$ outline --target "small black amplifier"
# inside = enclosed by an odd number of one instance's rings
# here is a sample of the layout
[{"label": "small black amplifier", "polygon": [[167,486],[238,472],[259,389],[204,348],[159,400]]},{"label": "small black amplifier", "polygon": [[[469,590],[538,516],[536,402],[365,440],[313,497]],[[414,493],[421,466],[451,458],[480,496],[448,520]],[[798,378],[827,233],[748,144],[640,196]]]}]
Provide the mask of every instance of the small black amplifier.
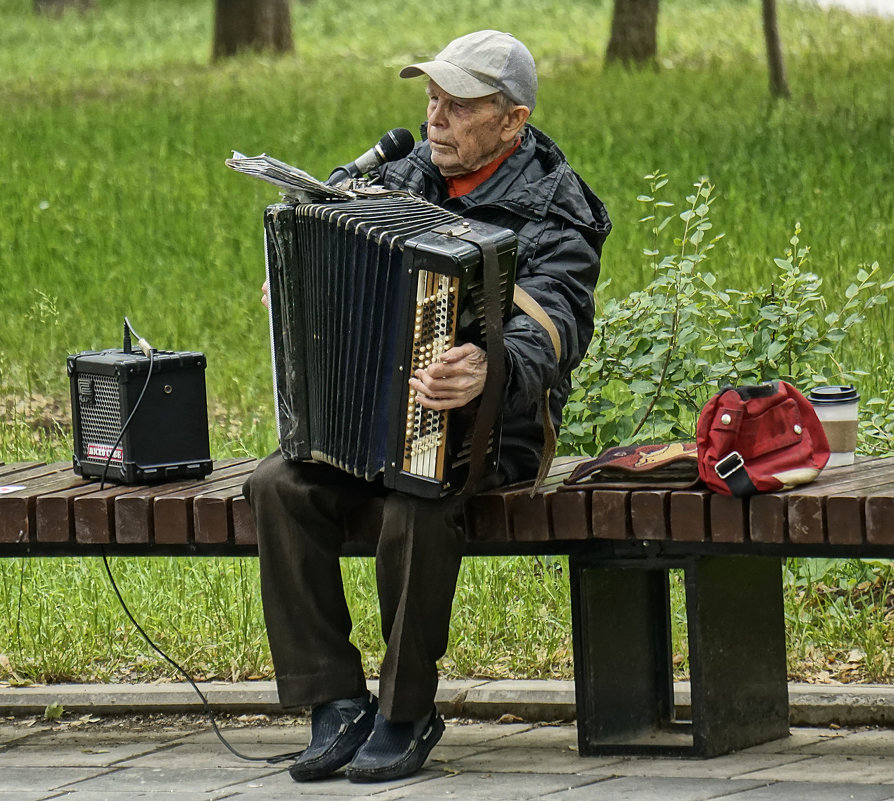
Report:
[{"label": "small black amplifier", "polygon": [[84,352],[67,357],[67,367],[70,378],[74,445],[73,472],[86,477],[102,477],[108,466],[107,478],[126,484],[207,476],[211,471],[205,379],[206,358],[202,353],[153,351],[151,360],[141,352],[107,350]]}]

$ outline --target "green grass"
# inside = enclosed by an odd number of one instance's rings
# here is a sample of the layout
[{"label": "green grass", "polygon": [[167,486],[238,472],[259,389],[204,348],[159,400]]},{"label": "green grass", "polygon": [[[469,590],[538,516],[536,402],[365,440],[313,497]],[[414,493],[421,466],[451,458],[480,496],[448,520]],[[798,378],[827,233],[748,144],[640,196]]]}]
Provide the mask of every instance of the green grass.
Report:
[{"label": "green grass", "polygon": [[[779,17],[794,99],[776,104],[769,97],[758,9],[748,2],[662,2],[658,68],[631,73],[602,67],[611,3],[580,0],[465,0],[433,6],[420,0],[362,0],[294,5],[295,54],[281,59],[250,57],[209,65],[212,13],[208,2],[104,0],[93,13],[54,20],[32,16],[30,0],[6,0],[0,9],[0,414],[0,459],[68,459],[66,354],[117,345],[124,314],[155,347],[205,351],[214,457],[268,452],[274,445],[266,319],[258,300],[263,271],[260,213],[278,194],[265,185],[228,171],[222,162],[234,148],[250,155],[264,151],[321,175],[363,151],[389,127],[417,128],[424,110],[422,82],[397,80],[399,66],[430,55],[453,36],[484,26],[510,30],[528,43],[539,63],[542,91],[533,122],[553,136],[609,207],[616,228],[605,246],[603,276],[613,279],[609,292],[622,295],[649,280],[641,250],[650,243],[636,196],[646,188],[641,177],[656,168],[668,172],[677,198],[704,174],[716,185],[715,230],[728,233],[709,263],[721,285],[764,284],[798,220],[827,293],[843,292],[861,263],[880,261],[886,276],[892,269],[894,85],[893,23],[785,3]],[[3,614],[0,650],[25,675],[44,678],[152,675],[164,671],[128,631],[93,560],[2,560]],[[266,675],[269,670],[252,560],[120,560],[123,590],[174,653],[208,676]],[[448,675],[569,675],[567,577],[562,570],[523,560],[467,560],[458,592],[451,650],[443,665]],[[891,311],[881,306],[840,353],[846,368],[867,371],[861,391],[865,399],[894,384]],[[378,651],[372,572],[362,559],[346,563],[357,637],[375,670]],[[380,35],[379,19],[404,19]]]},{"label": "green grass", "polygon": [[[117,602],[99,558],[0,559],[0,681],[133,681],[178,676],[135,632]],[[264,630],[256,559],[112,558],[112,572],[131,611],[155,643],[194,676],[206,679],[238,680],[273,676]],[[454,608],[451,650],[441,666],[445,677],[493,676],[566,677],[571,675],[570,615],[566,560],[547,561],[519,558],[465,560]],[[357,558],[343,561],[344,584],[354,620],[353,640],[363,652],[368,675],[376,675],[383,653],[377,607],[373,559]]]}]

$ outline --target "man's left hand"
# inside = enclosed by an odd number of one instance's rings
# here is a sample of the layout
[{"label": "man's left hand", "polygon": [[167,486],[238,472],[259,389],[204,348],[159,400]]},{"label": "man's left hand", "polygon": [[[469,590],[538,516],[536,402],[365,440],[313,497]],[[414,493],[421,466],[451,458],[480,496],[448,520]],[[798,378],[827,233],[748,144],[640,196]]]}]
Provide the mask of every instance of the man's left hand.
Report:
[{"label": "man's left hand", "polygon": [[423,369],[417,370],[414,377],[409,380],[410,387],[417,392],[416,398],[423,407],[436,410],[446,410],[462,407],[483,392],[487,371],[487,357],[484,350],[474,344],[468,343],[449,349],[443,353],[438,361]]}]

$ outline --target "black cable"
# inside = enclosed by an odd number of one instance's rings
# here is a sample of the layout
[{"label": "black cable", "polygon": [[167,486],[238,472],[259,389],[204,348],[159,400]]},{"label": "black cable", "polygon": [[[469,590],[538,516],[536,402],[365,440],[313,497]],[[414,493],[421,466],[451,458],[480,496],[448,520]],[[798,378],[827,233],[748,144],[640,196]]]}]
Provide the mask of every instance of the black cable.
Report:
[{"label": "black cable", "polygon": [[[153,641],[137,621],[127,605],[114,578],[104,545],[100,545],[100,550],[106,573],[123,611],[137,631],[151,648],[185,678],[200,699],[205,713],[215,734],[220,741],[233,755],[242,760],[264,762],[273,764],[296,758],[301,752],[293,752],[266,757],[245,755],[236,750],[225,738],[217,725],[216,716],[207,699],[191,676],[175,661],[159,647]],[[145,381],[133,409],[122,426],[120,434],[110,450],[101,475],[99,491],[104,489],[107,473],[114,455],[142,402],[148,388],[153,371],[155,353],[149,344],[137,334],[125,316],[125,331],[133,334],[137,339],[140,348],[149,360],[149,364]],[[127,350],[129,336],[125,336],[125,350]]]},{"label": "black cable", "polygon": [[174,668],[188,683],[199,697],[206,715],[215,734],[220,741],[233,755],[242,760],[276,763],[296,758],[301,752],[286,753],[267,757],[263,756],[251,756],[240,753],[225,738],[217,725],[216,716],[206,697],[191,676],[175,661],[156,645],[134,617],[123,598],[112,573],[104,547],[101,547],[102,557],[104,566],[110,582],[124,612],[137,631],[154,651]]},{"label": "black cable", "polygon": [[153,370],[154,364],[154,352],[150,348],[148,352],[149,363],[146,378],[141,391],[134,406],[129,415],[124,423],[118,436],[110,450],[105,462],[101,476],[99,491],[104,489],[109,467],[116,451],[122,440],[143,400],[149,385]]}]

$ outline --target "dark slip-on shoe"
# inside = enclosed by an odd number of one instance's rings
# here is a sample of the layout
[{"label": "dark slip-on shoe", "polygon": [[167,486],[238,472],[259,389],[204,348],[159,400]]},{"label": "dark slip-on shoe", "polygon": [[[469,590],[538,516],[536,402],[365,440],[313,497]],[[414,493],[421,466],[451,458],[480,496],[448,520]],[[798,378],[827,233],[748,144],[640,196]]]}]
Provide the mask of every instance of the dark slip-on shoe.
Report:
[{"label": "dark slip-on shoe", "polygon": [[430,715],[416,722],[404,723],[390,723],[378,712],[372,734],[357,752],[346,769],[346,774],[351,782],[373,782],[393,780],[410,776],[421,768],[435,745],[440,739],[445,729],[444,722],[434,707]]},{"label": "dark slip-on shoe", "polygon": [[375,697],[370,694],[354,699],[341,699],[316,706],[312,711],[311,738],[309,746],[290,766],[289,773],[293,780],[300,782],[318,779],[328,776],[351,761],[360,747],[367,739],[372,731],[378,706]]}]

